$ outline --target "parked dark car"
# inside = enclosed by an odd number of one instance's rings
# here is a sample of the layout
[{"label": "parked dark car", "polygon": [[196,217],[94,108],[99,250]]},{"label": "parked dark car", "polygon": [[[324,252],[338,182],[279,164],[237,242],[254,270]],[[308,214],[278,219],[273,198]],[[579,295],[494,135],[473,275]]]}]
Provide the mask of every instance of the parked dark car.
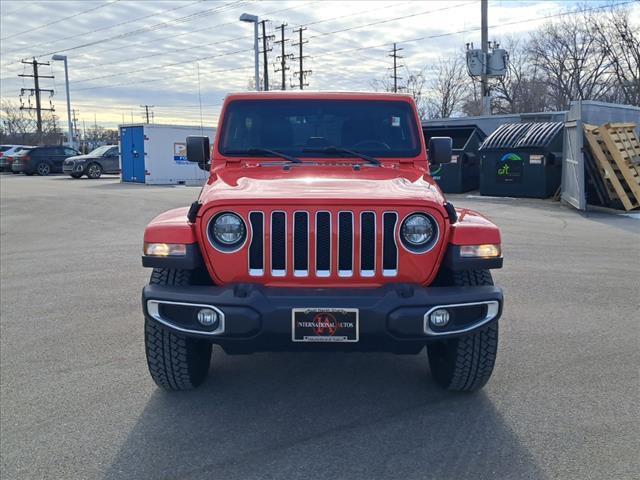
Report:
[{"label": "parked dark car", "polygon": [[80,155],[68,158],[63,162],[63,172],[74,178],[79,178],[86,174],[88,178],[97,179],[104,173],[119,173],[120,169],[119,160],[119,150],[117,145],[106,145],[97,148],[85,155]]},{"label": "parked dark car", "polygon": [[62,166],[65,159],[69,157],[79,155],[79,152],[73,148],[61,146],[38,146],[21,150],[14,158],[12,165],[12,171],[16,173],[21,172],[27,175],[37,174],[43,176],[49,175],[51,173],[62,172]]},{"label": "parked dark car", "polygon": [[20,151],[21,151],[27,148],[31,148],[33,146],[13,145],[0,145],[0,171],[5,171],[10,172],[14,157],[18,155]]}]

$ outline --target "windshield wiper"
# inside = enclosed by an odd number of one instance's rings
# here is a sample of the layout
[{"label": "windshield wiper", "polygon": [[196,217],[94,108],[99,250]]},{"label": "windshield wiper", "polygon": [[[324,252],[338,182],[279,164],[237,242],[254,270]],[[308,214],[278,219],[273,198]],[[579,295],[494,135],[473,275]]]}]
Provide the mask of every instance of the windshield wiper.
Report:
[{"label": "windshield wiper", "polygon": [[328,153],[333,153],[346,154],[358,157],[376,166],[380,166],[380,161],[377,159],[366,154],[353,150],[341,147],[331,146],[321,148],[306,148],[302,150],[305,152]]},{"label": "windshield wiper", "polygon": [[300,159],[277,151],[265,148],[250,148],[245,152],[250,155],[261,154],[268,154],[276,156],[289,161],[293,163],[303,163]]}]

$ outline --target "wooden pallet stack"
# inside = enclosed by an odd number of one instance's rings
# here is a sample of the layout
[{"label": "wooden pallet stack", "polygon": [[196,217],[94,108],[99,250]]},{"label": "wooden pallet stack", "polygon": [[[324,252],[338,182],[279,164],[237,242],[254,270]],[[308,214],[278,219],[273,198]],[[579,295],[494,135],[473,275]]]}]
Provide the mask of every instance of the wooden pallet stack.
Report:
[{"label": "wooden pallet stack", "polygon": [[632,123],[609,123],[602,126],[584,125],[584,129],[588,147],[585,151],[587,176],[591,181],[600,200],[603,205],[615,207],[620,205],[627,211],[640,208],[640,142],[635,131],[636,125]]}]

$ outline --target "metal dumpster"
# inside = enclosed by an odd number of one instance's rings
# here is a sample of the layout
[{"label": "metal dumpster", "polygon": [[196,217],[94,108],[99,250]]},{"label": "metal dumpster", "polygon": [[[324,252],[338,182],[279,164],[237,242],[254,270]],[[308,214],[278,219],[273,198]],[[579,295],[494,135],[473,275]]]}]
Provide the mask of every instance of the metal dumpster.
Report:
[{"label": "metal dumpster", "polygon": [[452,137],[452,159],[450,164],[430,164],[431,175],[444,193],[459,193],[477,189],[479,185],[479,163],[478,148],[486,136],[482,130],[475,125],[459,125],[455,126],[423,126],[423,132],[427,146],[431,137]]},{"label": "metal dumpster", "polygon": [[480,157],[480,195],[543,198],[551,197],[558,189],[561,183],[563,130],[564,124],[560,122],[548,122],[544,123],[527,123],[503,124],[488,137],[484,141],[479,149]]}]

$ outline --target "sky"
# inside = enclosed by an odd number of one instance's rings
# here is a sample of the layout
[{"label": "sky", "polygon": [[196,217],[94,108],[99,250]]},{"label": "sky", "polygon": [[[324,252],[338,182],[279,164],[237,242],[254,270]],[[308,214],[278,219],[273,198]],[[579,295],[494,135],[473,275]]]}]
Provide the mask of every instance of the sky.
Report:
[{"label": "sky", "polygon": [[[440,59],[462,55],[466,42],[480,46],[480,2],[476,0],[350,1],[314,0],[266,1],[232,0],[50,0],[44,1],[0,0],[0,94],[3,100],[18,101],[20,89],[32,87],[32,79],[17,76],[31,73],[31,65],[21,64],[22,59],[35,57],[50,66],[40,66],[40,74],[56,77],[41,80],[41,87],[56,90],[52,98],[45,94],[43,103],[52,104],[61,120],[66,121],[63,62],[50,60],[53,54],[68,56],[71,102],[79,120],[109,127],[143,120],[141,104],[151,105],[155,123],[197,125],[201,122],[206,126],[216,126],[222,100],[228,92],[247,90],[254,74],[253,25],[239,21],[239,16],[246,12],[269,20],[266,33],[280,36],[279,26],[285,22],[286,53],[298,54],[296,29],[303,27],[304,68],[310,70],[307,89],[326,91],[344,90],[361,91],[371,90],[371,80],[389,76],[392,63],[388,53],[395,41],[401,49],[402,64],[413,71],[427,67]],[[525,36],[551,17],[565,15],[586,2],[588,8],[603,6],[611,2],[597,0],[578,2],[567,0],[489,0],[489,38],[500,42],[509,37]],[[272,42],[273,51],[269,52],[270,80],[281,79],[273,69],[281,46]],[[640,26],[640,0],[611,0],[615,3],[627,3]],[[298,81],[290,76],[298,67],[298,60],[290,60],[287,83]]]}]

